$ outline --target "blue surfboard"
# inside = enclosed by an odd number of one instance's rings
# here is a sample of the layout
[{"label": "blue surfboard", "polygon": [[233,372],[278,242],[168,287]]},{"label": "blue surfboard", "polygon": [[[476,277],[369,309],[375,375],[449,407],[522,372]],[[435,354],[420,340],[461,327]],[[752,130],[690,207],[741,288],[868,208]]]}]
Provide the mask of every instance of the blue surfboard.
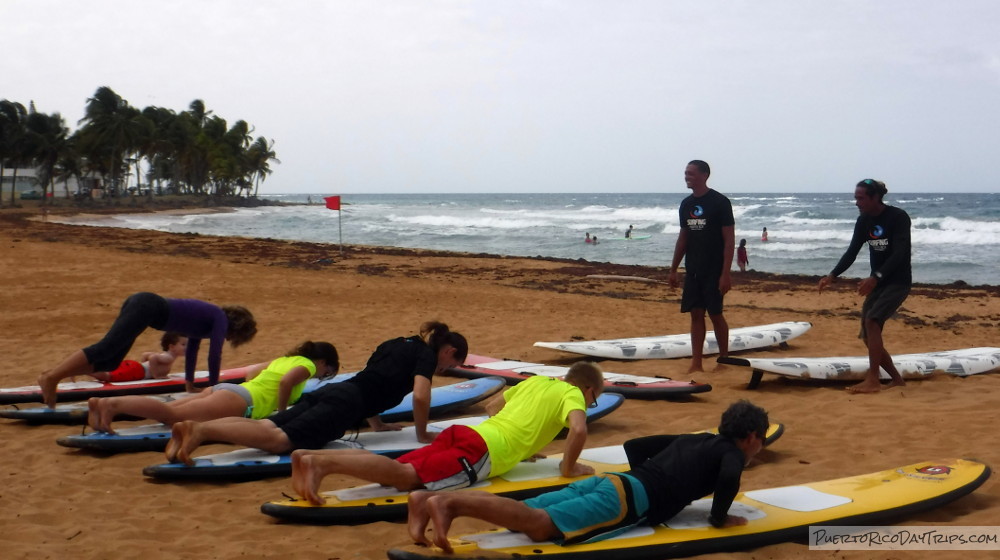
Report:
[{"label": "blue surfboard", "polygon": [[[89,449],[111,452],[159,451],[164,450],[171,436],[170,427],[163,424],[153,424],[130,428],[120,429],[114,434],[95,432],[65,436],[58,439],[57,443],[65,447]],[[451,411],[480,401],[494,394],[502,389],[506,383],[501,379],[497,377],[466,381],[432,389],[430,415],[441,416]],[[380,415],[384,422],[395,422],[412,419],[412,393],[398,405]],[[327,383],[342,381],[355,375],[351,373],[316,383],[306,388],[312,390]]]},{"label": "blue surfboard", "polygon": [[[254,449],[245,449],[195,458],[195,465],[190,467],[180,463],[166,463],[145,467],[143,473],[148,476],[166,479],[184,479],[215,480],[231,482],[278,476],[287,476],[291,474],[291,459],[289,454],[277,455]],[[412,426],[400,432],[373,432],[362,433],[353,438],[341,439],[326,445],[328,449],[360,448],[391,457],[396,457],[424,445],[417,442]],[[604,417],[622,405],[625,399],[621,394],[604,393],[598,398],[597,407],[588,409],[588,422]],[[443,421],[429,424],[429,429],[442,430],[453,423],[474,424],[482,421],[486,417],[471,417]]]}]

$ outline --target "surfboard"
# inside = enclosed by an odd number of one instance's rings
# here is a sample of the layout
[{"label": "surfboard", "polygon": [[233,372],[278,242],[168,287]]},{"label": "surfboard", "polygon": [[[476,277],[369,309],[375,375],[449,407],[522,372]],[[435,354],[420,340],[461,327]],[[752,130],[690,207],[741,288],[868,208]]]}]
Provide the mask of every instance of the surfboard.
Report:
[{"label": "surfboard", "polygon": [[[95,432],[65,436],[58,439],[57,442],[60,446],[114,452],[157,451],[164,450],[171,436],[171,427],[158,423],[154,424],[117,430],[115,434]],[[474,380],[433,388],[431,392],[430,415],[441,416],[454,410],[480,401],[500,391],[505,385],[503,380],[497,377]],[[384,422],[394,422],[412,419],[412,395],[408,395],[400,404],[380,414]],[[348,378],[354,374],[344,374]],[[318,382],[314,387],[322,386]]]},{"label": "surfboard", "polygon": [[[0,410],[0,418],[22,420],[30,424],[85,424],[89,415],[88,404],[84,401],[59,404],[54,408],[42,406],[34,406],[26,408],[22,408],[17,405],[13,405],[9,408]],[[194,394],[184,393],[168,393],[157,395],[148,395],[145,397],[165,402],[169,402]],[[121,419],[128,420],[135,420],[140,419],[135,417],[122,416]]]},{"label": "surfboard", "polygon": [[810,526],[835,525],[874,525],[944,505],[972,492],[990,477],[988,465],[969,459],[946,459],[921,462],[873,473],[814,483],[741,492],[729,512],[749,519],[746,526],[716,529],[707,522],[712,499],[697,500],[663,525],[638,527],[614,538],[593,543],[563,546],[549,542],[533,542],[522,534],[503,530],[489,531],[450,539],[455,554],[446,554],[436,547],[411,546],[387,551],[390,560],[401,560],[497,558],[551,558],[561,560],[651,560],[748,549],[778,542],[806,539]]},{"label": "surfboard", "polygon": [[[287,476],[291,474],[291,459],[289,454],[272,454],[256,449],[240,449],[235,451],[199,457],[191,467],[176,463],[167,463],[146,467],[142,472],[148,476],[167,479],[188,479],[230,481],[251,480],[275,476]],[[326,448],[334,449],[361,448],[392,457],[396,457],[423,445],[416,440],[414,427],[410,426],[399,432],[365,432],[327,444]],[[601,418],[619,407],[625,400],[620,394],[600,395],[597,407],[588,409],[588,422]],[[471,417],[436,422],[428,425],[430,429],[441,430],[454,423],[472,424],[481,422],[486,417]]]},{"label": "surfboard", "polygon": [[600,238],[603,240],[616,241],[628,241],[645,240],[651,238],[651,234],[642,234],[640,235],[632,235],[630,238],[622,237]]},{"label": "surfboard", "polygon": [[[710,384],[673,380],[668,378],[643,376],[604,372],[605,384],[604,393],[618,393],[628,398],[655,399],[678,397],[710,391]],[[469,354],[463,365],[448,370],[449,374],[469,378],[475,378],[483,376],[501,376],[511,385],[533,376],[539,375],[562,378],[568,371],[568,367],[546,365],[537,363],[508,360],[497,361],[493,358]]]},{"label": "surfboard", "polygon": [[[163,379],[147,379],[134,381],[120,382],[80,381],[59,383],[57,393],[57,400],[62,402],[84,400],[95,397],[148,394],[159,394],[183,391],[185,384],[185,373],[172,373]],[[0,388],[0,405],[42,401],[42,392],[38,385],[17,387]],[[258,368],[260,364],[220,370],[219,382],[240,383],[244,381],[248,372]],[[209,375],[207,371],[197,371],[195,375],[195,385],[201,387],[209,386]]]},{"label": "surfboard", "polygon": [[[867,356],[849,357],[805,358],[719,358],[720,363],[752,368],[753,373],[748,388],[757,388],[764,372],[794,378],[844,381],[861,379],[868,373],[869,361]],[[893,355],[893,362],[900,374],[907,379],[921,378],[936,373],[945,373],[963,377],[991,371],[1000,367],[1000,347],[979,347],[937,352]],[[884,369],[880,369],[880,379],[891,379]]]},{"label": "surfboard", "polygon": [[[535,342],[534,346],[600,358],[626,360],[663,359],[690,357],[692,353],[690,334],[656,336],[587,341],[553,342]],[[808,322],[783,322],[770,324],[730,329],[729,336],[729,351],[734,352],[760,348],[774,345],[787,346],[787,342],[807,332],[813,326]],[[718,343],[713,331],[708,331],[703,350],[705,355],[719,353]]]},{"label": "surfboard", "polygon": [[[32,424],[85,424],[89,415],[87,402],[69,402],[58,404],[53,409],[43,405],[27,404],[13,404],[8,408],[0,410],[0,418],[22,420]],[[303,393],[308,392],[326,384],[343,381],[354,376],[358,372],[348,372],[324,379],[312,378],[306,381]],[[177,393],[156,394],[144,396],[164,402],[168,402],[193,395],[193,393],[179,392]],[[118,420],[141,420],[142,418],[120,415]],[[253,368],[259,366],[247,366]]]},{"label": "surfboard", "polygon": [[[315,524],[346,524],[403,519],[407,514],[407,493],[377,484],[368,484],[354,487],[320,493],[328,500],[326,504],[317,506],[299,498],[268,502],[261,506],[261,512],[286,521]],[[580,478],[567,478],[560,475],[559,464],[563,455],[559,454],[531,462],[522,462],[506,474],[476,483],[469,489],[484,491],[515,499],[523,499],[561,488]],[[598,474],[608,472],[620,472],[629,470],[628,460],[622,445],[583,449],[580,456],[580,461],[593,467]],[[784,428],[782,424],[771,424],[765,439],[765,445],[771,444],[782,435]]]}]

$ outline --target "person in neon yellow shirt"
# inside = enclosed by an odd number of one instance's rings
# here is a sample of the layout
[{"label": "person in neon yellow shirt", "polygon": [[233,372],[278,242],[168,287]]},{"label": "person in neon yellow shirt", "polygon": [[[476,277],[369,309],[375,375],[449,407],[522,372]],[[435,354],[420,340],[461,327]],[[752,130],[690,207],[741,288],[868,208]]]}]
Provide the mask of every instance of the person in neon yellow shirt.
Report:
[{"label": "person in neon yellow shirt", "polygon": [[420,489],[449,490],[471,486],[479,480],[504,474],[522,461],[533,457],[565,428],[569,430],[560,470],[563,476],[572,477],[594,474],[593,468],[577,461],[587,439],[586,408],[596,402],[604,387],[603,373],[597,365],[590,362],[578,362],[571,367],[564,380],[541,376],[532,377],[511,388],[488,404],[487,409],[494,415],[477,426],[452,425],[438,434],[431,444],[393,459],[364,450],[297,450],[292,454],[293,472],[293,487],[300,496],[317,505],[326,502],[319,494],[319,487],[324,477],[331,474],[345,474],[405,491]]},{"label": "person in neon yellow shirt", "polygon": [[247,376],[249,380],[241,384],[221,383],[197,395],[168,402],[164,402],[143,396],[129,396],[102,398],[91,398],[88,402],[88,423],[93,430],[114,433],[111,424],[117,414],[153,419],[169,425],[184,420],[202,421],[233,416],[264,418],[295,403],[301,397],[306,381],[318,374],[322,379],[336,374],[339,368],[339,358],[336,348],[328,342],[307,341],[285,356],[251,369]]}]

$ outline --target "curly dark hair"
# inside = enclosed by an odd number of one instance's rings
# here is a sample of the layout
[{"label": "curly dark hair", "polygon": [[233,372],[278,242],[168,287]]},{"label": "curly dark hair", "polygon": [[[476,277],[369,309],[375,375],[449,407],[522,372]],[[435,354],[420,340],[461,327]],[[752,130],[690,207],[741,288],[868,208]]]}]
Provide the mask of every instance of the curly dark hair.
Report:
[{"label": "curly dark hair", "polygon": [[766,411],[744,399],[731,404],[722,415],[719,427],[719,434],[734,440],[741,440],[752,434],[756,434],[763,440],[769,427],[768,415]]},{"label": "curly dark hair", "polygon": [[256,322],[251,312],[243,306],[237,306],[223,306],[222,309],[226,316],[228,321],[228,326],[226,338],[233,347],[237,347],[252,340],[257,332],[257,327]]}]

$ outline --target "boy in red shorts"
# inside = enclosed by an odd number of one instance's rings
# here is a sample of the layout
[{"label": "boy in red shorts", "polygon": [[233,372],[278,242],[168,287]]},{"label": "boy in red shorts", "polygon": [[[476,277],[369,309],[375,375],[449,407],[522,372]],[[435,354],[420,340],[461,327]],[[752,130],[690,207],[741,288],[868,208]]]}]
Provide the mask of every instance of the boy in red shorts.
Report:
[{"label": "boy in red shorts", "polygon": [[132,360],[123,360],[117,368],[109,372],[96,372],[90,375],[99,380],[109,382],[120,382],[147,379],[162,379],[167,377],[176,358],[184,354],[187,346],[187,338],[175,332],[165,332],[161,338],[161,344],[162,352],[144,352],[141,356],[142,363]]},{"label": "boy in red shorts", "polygon": [[329,474],[345,474],[405,491],[420,489],[449,490],[470,486],[480,480],[506,473],[521,461],[532,457],[555,438],[564,427],[569,429],[563,460],[559,467],[563,476],[572,477],[593,474],[593,468],[576,462],[587,438],[586,408],[596,401],[604,388],[603,373],[597,365],[589,362],[578,362],[571,367],[564,380],[540,376],[530,378],[503,392],[500,410],[481,424],[474,426],[455,425],[446,429],[429,445],[393,459],[363,450],[298,450],[293,453],[293,487],[300,496],[317,505],[325,502],[318,492],[322,479]]}]

